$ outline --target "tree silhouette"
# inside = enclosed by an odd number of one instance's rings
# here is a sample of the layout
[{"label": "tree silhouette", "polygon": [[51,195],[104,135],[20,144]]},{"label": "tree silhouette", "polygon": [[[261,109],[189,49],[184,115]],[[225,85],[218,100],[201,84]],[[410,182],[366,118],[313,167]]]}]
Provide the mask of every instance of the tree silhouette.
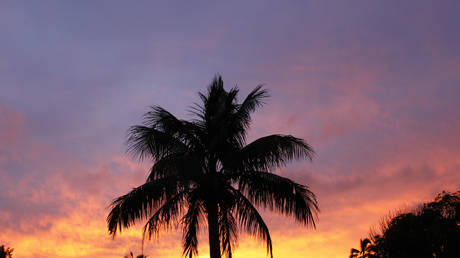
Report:
[{"label": "tree silhouette", "polygon": [[369,258],[373,257],[374,254],[373,247],[371,240],[367,238],[360,240],[360,249],[362,250],[358,250],[354,248],[351,249],[350,254],[350,258]]},{"label": "tree silhouette", "polygon": [[232,257],[232,249],[237,241],[239,228],[265,241],[267,252],[272,256],[272,242],[268,227],[255,207],[266,208],[291,217],[302,224],[314,227],[318,207],[315,195],[305,186],[273,173],[274,170],[293,160],[305,158],[312,159],[314,151],[304,140],[288,135],[272,135],[260,138],[246,145],[246,133],[251,121],[251,113],[261,106],[268,93],[260,86],[256,87],[241,103],[237,103],[238,88],[233,88],[228,91],[224,89],[221,76],[214,78],[205,95],[199,92],[202,104],[196,104],[192,111],[195,119],[190,121],[180,120],[161,107],[152,107],[151,111],[145,114],[143,125],[131,126],[128,135],[128,152],[141,159],[150,158],[155,162],[145,183],[113,201],[107,220],[109,233],[114,237],[123,228],[127,228],[142,219],[148,219],[144,227],[144,237],[158,236],[160,231],[169,229],[172,225],[179,222],[183,229],[183,255],[190,257],[198,254],[198,241],[197,234],[205,222],[207,222],[211,258],[217,258],[224,254],[228,257]]},{"label": "tree silhouette", "polygon": [[6,250],[4,245],[1,245],[0,248],[0,258],[12,258],[13,256],[13,254],[12,254],[14,250],[15,249],[7,247]]},{"label": "tree silhouette", "polygon": [[[124,258],[134,258],[134,256],[133,252],[130,252],[129,255],[125,255]],[[142,254],[137,256],[135,257],[137,258],[147,258],[147,256]]]},{"label": "tree silhouette", "polygon": [[380,228],[380,232],[371,232],[370,236],[371,242],[368,246],[370,252],[373,256],[368,257],[400,258],[407,257],[432,257],[441,258],[459,257],[460,251],[460,222],[459,218],[460,214],[460,191],[454,193],[444,192],[440,193],[433,202],[426,203],[419,209],[415,211],[406,213],[401,213],[382,222]]}]

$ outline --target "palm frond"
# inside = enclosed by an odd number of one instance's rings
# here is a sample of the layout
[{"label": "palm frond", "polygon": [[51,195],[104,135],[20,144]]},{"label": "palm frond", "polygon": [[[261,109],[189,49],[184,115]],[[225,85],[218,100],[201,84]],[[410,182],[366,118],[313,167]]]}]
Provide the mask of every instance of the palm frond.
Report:
[{"label": "palm frond", "polygon": [[203,205],[199,197],[198,198],[197,190],[194,190],[188,197],[187,201],[188,203],[188,210],[182,219],[183,229],[183,248],[184,246],[183,255],[190,258],[194,255],[198,255],[198,239],[197,235],[199,230],[200,223],[204,220],[203,217],[204,210],[203,209]]},{"label": "palm frond", "polygon": [[233,175],[229,174],[228,176],[233,178],[238,184],[238,189],[246,195],[251,201],[257,205],[268,208],[286,215],[293,216],[299,222],[305,225],[310,225],[315,227],[315,217],[319,210],[315,195],[306,186],[296,183],[291,180],[272,173],[260,171],[249,171],[242,173],[237,173]]},{"label": "palm frond", "polygon": [[354,248],[353,247],[350,251],[350,256],[348,257],[353,258],[357,258],[360,252],[360,251]]},{"label": "palm frond", "polygon": [[235,117],[239,120],[239,124],[241,124],[244,126],[244,130],[248,128],[251,121],[250,114],[255,111],[257,107],[259,107],[263,105],[263,99],[269,97],[268,92],[267,90],[263,89],[263,85],[258,85],[254,90],[249,93],[243,102],[239,105],[237,113],[236,112]]},{"label": "palm frond", "polygon": [[221,252],[227,256],[227,258],[232,258],[232,246],[235,246],[238,238],[237,229],[237,224],[232,211],[231,207],[227,207],[221,206],[219,214],[219,231],[221,247]]},{"label": "palm frond", "polygon": [[185,190],[178,193],[165,201],[163,205],[153,214],[147,222],[144,227],[143,233],[144,239],[147,232],[148,232],[148,238],[151,239],[152,235],[158,236],[161,230],[169,229],[172,221],[176,221],[181,212],[184,207],[186,197],[189,191]]},{"label": "palm frond", "polygon": [[131,127],[128,132],[128,136],[127,143],[128,147],[127,152],[131,154],[132,156],[137,157],[141,160],[145,158],[153,158],[154,160],[158,160],[164,157],[172,154],[178,152],[182,152],[187,149],[186,145],[177,138],[171,135],[151,127],[141,125],[137,125]]},{"label": "palm frond", "polygon": [[181,120],[176,117],[168,111],[159,106],[152,106],[151,108],[152,110],[144,114],[144,123],[147,127],[154,128],[181,140],[185,144],[190,148],[196,148],[201,146],[198,136],[201,130],[197,124],[185,120]]},{"label": "palm frond", "polygon": [[249,233],[265,241],[266,245],[267,252],[273,258],[272,245],[271,237],[267,226],[261,216],[251,202],[237,189],[231,188],[233,193],[235,197],[235,201],[236,217],[238,221],[245,230]]},{"label": "palm frond", "polygon": [[111,210],[107,218],[108,228],[110,234],[114,237],[119,229],[120,233],[123,228],[128,228],[136,221],[147,217],[169,197],[180,191],[180,186],[175,178],[164,178],[148,182],[134,189],[129,193],[114,200],[110,206]]},{"label": "palm frond", "polygon": [[362,239],[360,241],[361,248],[361,251],[363,254],[368,250],[370,246],[368,246],[372,244],[371,243],[370,239],[366,238]]},{"label": "palm frond", "polygon": [[[245,144],[246,138],[246,131],[249,127],[251,120],[251,114],[255,109],[263,104],[262,100],[269,96],[266,90],[262,89],[262,85],[259,85],[252,91],[248,95],[242,103],[232,106],[233,110],[230,114],[232,115],[226,119],[226,123],[225,127],[229,133],[228,134],[228,138],[233,140],[232,144],[237,146],[241,148]],[[234,99],[236,100],[236,94]]]},{"label": "palm frond", "polygon": [[238,168],[268,171],[275,168],[286,165],[290,161],[297,159],[306,158],[312,160],[314,155],[314,151],[312,147],[301,139],[288,135],[272,135],[263,137],[256,140],[246,146],[238,153],[234,157],[234,163]]}]

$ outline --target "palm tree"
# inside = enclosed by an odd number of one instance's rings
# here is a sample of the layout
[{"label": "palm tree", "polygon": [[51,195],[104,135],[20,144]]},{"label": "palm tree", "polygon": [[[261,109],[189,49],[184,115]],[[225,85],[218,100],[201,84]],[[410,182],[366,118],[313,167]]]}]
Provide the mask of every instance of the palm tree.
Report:
[{"label": "palm tree", "polygon": [[160,231],[168,229],[177,222],[181,223],[183,230],[183,255],[190,257],[198,254],[198,241],[197,234],[205,222],[207,222],[211,258],[217,258],[224,254],[228,257],[232,257],[232,248],[237,241],[239,229],[254,235],[266,243],[267,252],[272,257],[272,242],[268,228],[255,206],[269,209],[292,218],[304,225],[315,227],[315,219],[318,209],[316,197],[308,188],[289,179],[277,175],[272,172],[292,160],[304,158],[312,159],[315,151],[301,139],[288,135],[272,135],[260,138],[246,145],[246,133],[251,120],[251,114],[255,109],[263,104],[262,100],[269,95],[261,86],[256,87],[241,103],[237,103],[238,87],[226,91],[223,87],[222,77],[215,77],[206,94],[198,93],[203,104],[194,106],[192,112],[196,119],[189,121],[179,119],[161,107],[152,107],[151,111],[145,114],[143,125],[131,126],[127,138],[128,152],[141,159],[150,158],[154,163],[145,183],[113,201],[107,220],[109,233],[114,237],[123,228],[127,228],[142,219],[147,219],[144,229],[144,237],[158,236]]},{"label": "palm tree", "polygon": [[0,248],[0,258],[10,258],[14,257],[12,255],[14,254],[12,254],[14,250],[15,249],[7,247],[6,250],[4,245],[1,245]]},{"label": "palm tree", "polygon": [[373,257],[373,248],[372,250],[373,245],[370,239],[366,238],[360,240],[360,246],[361,250],[356,250],[358,249],[352,248],[351,251],[350,258],[368,258]]}]

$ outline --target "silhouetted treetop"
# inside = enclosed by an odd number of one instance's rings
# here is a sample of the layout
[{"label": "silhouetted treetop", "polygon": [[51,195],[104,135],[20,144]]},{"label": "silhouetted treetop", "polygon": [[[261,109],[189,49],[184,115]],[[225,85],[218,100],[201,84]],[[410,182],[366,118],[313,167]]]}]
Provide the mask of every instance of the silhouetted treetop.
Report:
[{"label": "silhouetted treetop", "polygon": [[[387,220],[383,221],[380,228],[380,232],[371,232],[370,237],[370,241],[367,251],[366,256],[350,256],[351,257],[381,257],[385,258],[422,257],[459,257],[460,251],[460,226],[459,221],[460,191],[452,193],[444,191],[438,195],[434,201],[423,204],[420,209],[411,212],[399,214]],[[351,249],[351,255],[354,255],[356,249]]]},{"label": "silhouetted treetop", "polygon": [[193,110],[195,118],[190,121],[179,119],[163,108],[155,106],[145,114],[143,124],[133,126],[129,129],[127,141],[128,152],[139,159],[149,158],[154,162],[145,183],[113,201],[107,220],[109,233],[113,236],[141,220],[147,220],[144,229],[144,236],[150,238],[178,223],[183,227],[183,255],[190,257],[198,255],[198,231],[207,224],[211,258],[217,258],[223,255],[231,257],[240,231],[249,233],[264,241],[268,254],[272,255],[272,242],[268,227],[256,207],[263,207],[290,217],[304,225],[315,226],[315,218],[318,211],[318,204],[315,196],[308,187],[273,173],[274,170],[285,165],[291,161],[301,159],[312,159],[314,152],[311,146],[303,140],[290,135],[275,134],[263,137],[247,144],[246,137],[251,120],[251,114],[259,107],[268,96],[267,91],[260,85],[251,91],[242,102],[238,102],[238,88],[224,89],[221,76],[215,78],[205,93],[198,93],[202,103],[196,104]]},{"label": "silhouetted treetop", "polygon": [[1,245],[0,248],[0,258],[11,258],[13,257],[13,253],[14,249],[9,247],[4,248],[6,247],[3,245]]}]

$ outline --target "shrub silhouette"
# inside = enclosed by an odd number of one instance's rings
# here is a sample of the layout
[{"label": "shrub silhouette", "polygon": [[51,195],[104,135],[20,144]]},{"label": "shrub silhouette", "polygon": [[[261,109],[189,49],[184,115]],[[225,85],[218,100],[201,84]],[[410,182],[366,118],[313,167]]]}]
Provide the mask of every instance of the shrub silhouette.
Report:
[{"label": "shrub silhouette", "polygon": [[[424,204],[421,208],[413,212],[403,213],[397,215],[383,222],[380,228],[380,232],[371,232],[370,237],[371,242],[368,247],[367,256],[358,256],[361,257],[389,257],[393,258],[406,257],[443,257],[447,258],[460,256],[460,191],[454,193],[444,192],[440,193],[433,202]],[[352,249],[351,254],[353,254],[356,249]]]}]

